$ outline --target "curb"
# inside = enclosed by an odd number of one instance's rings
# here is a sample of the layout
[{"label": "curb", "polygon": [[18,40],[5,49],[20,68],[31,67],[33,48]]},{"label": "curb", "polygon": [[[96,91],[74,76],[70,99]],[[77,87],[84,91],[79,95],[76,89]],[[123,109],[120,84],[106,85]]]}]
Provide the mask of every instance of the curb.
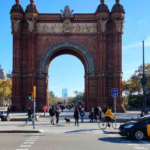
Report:
[{"label": "curb", "polygon": [[2,130],[4,131],[0,130],[0,133],[42,133],[44,131],[40,130]]}]

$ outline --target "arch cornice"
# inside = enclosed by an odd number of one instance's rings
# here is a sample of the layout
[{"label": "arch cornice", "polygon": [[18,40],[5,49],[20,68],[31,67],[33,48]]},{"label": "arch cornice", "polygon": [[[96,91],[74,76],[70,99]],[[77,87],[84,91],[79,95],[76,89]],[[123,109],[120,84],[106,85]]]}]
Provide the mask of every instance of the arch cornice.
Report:
[{"label": "arch cornice", "polygon": [[96,68],[94,59],[92,55],[88,49],[82,44],[76,41],[70,40],[62,40],[64,41],[59,41],[54,44],[48,48],[46,50],[43,54],[41,58],[39,66],[39,70],[37,70],[41,73],[47,73],[47,66],[52,56],[59,51],[65,49],[70,49],[76,51],[81,54],[83,58],[84,58],[86,62],[86,65],[87,69],[86,67],[87,74],[94,73]]}]

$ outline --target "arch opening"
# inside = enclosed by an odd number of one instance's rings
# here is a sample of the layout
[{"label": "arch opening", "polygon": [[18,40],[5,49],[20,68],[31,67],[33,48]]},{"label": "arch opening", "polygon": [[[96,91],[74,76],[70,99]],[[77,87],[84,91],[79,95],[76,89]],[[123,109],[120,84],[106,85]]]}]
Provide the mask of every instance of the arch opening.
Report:
[{"label": "arch opening", "polygon": [[[72,55],[65,54],[61,54],[54,58],[53,59],[50,63],[49,67],[48,68],[48,91],[51,93],[55,93],[53,94],[57,97],[56,98],[52,98],[49,94],[49,103],[52,104],[56,102],[57,99],[57,102],[63,102],[61,103],[66,104],[70,103],[71,105],[71,99],[76,96],[75,91],[78,91],[79,94],[79,91],[81,96],[85,91],[85,87],[84,82],[85,84],[84,78],[85,70],[84,66],[81,61],[81,60]],[[77,101],[76,100],[76,104],[86,101],[83,98]],[[65,93],[63,95],[63,89],[65,89]],[[66,93],[66,97],[65,95]]]}]

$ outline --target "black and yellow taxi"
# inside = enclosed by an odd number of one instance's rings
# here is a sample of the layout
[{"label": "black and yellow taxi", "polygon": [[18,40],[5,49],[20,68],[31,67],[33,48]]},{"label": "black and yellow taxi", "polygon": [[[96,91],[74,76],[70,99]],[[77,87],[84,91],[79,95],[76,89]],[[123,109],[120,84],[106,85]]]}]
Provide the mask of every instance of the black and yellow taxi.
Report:
[{"label": "black and yellow taxi", "polygon": [[121,125],[119,129],[121,131],[119,132],[121,136],[133,137],[134,138],[138,140],[141,140],[145,138],[146,137],[150,137],[150,115],[146,115],[148,116],[145,116],[134,121],[134,120]]}]

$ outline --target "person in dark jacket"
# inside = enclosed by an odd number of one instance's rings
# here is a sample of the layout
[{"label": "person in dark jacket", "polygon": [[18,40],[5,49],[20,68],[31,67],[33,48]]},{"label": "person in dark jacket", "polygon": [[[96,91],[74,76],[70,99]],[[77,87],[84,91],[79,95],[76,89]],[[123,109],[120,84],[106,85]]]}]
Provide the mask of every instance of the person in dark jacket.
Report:
[{"label": "person in dark jacket", "polygon": [[79,109],[76,107],[74,114],[75,121],[75,125],[76,127],[76,123],[78,127],[79,125]]},{"label": "person in dark jacket", "polygon": [[55,122],[54,124],[55,120],[55,115],[56,113],[53,105],[52,107],[49,111],[51,119],[51,124],[55,125]]},{"label": "person in dark jacket", "polygon": [[56,124],[60,123],[59,122],[59,117],[60,111],[58,107],[56,109]]},{"label": "person in dark jacket", "polygon": [[33,124],[32,116],[32,112],[29,106],[28,108],[28,114],[25,116],[28,116],[27,120],[25,124],[27,124],[29,120],[31,120]]},{"label": "person in dark jacket", "polygon": [[90,115],[90,122],[93,122],[94,116],[94,108],[91,108]]},{"label": "person in dark jacket", "polygon": [[94,114],[95,120],[96,122],[98,118],[99,120],[99,111],[98,107],[95,107],[94,112],[95,116]]},{"label": "person in dark jacket", "polygon": [[9,116],[10,112],[10,106],[8,106],[7,111],[7,118]]}]

